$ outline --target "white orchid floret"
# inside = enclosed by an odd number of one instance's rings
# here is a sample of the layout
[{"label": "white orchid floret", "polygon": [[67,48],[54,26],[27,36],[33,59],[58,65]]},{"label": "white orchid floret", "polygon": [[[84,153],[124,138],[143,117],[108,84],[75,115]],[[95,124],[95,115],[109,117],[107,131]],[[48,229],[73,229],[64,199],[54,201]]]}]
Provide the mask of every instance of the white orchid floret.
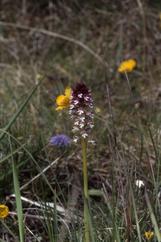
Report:
[{"label": "white orchid floret", "polygon": [[88,134],[87,133],[83,133],[82,136],[83,138],[87,138],[88,136]]},{"label": "white orchid floret", "polygon": [[76,112],[80,115],[84,114],[84,111],[81,109],[80,109]]},{"label": "white orchid floret", "polygon": [[81,93],[77,95],[79,96],[77,97],[82,98],[83,96],[83,94]]}]

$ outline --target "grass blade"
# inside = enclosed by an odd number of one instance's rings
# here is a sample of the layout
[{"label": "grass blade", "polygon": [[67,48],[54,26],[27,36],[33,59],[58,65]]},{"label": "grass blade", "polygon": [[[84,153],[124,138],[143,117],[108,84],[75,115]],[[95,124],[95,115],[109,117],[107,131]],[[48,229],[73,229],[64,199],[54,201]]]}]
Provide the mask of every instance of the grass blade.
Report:
[{"label": "grass blade", "polygon": [[149,211],[152,223],[154,228],[155,234],[157,238],[158,242],[161,242],[161,237],[158,225],[156,219],[155,215],[154,215],[152,207],[147,193],[145,190],[145,198]]},{"label": "grass blade", "polygon": [[[21,202],[21,199],[20,188],[19,184],[18,175],[16,164],[12,155],[12,164],[13,180],[14,188],[14,192],[16,196],[16,204],[18,219],[19,232],[20,242],[24,242],[25,240],[24,236],[25,236],[24,226],[23,219],[22,200]],[[10,137],[9,136],[9,140],[11,151],[11,153],[13,153],[12,150],[12,146]]]},{"label": "grass blade", "polygon": [[40,84],[40,81],[32,90],[28,96],[25,100],[21,105],[17,111],[10,120],[8,124],[4,127],[3,131],[4,131],[0,136],[0,140],[4,138],[3,137],[5,136],[5,131],[8,131],[9,129],[13,124],[16,120],[20,114],[24,109],[28,103],[35,92]]},{"label": "grass blade", "polygon": [[131,185],[130,188],[131,194],[133,206],[135,219],[136,221],[136,225],[138,237],[138,241],[141,242],[142,242],[140,229],[139,222],[137,214],[136,205],[133,192]]}]

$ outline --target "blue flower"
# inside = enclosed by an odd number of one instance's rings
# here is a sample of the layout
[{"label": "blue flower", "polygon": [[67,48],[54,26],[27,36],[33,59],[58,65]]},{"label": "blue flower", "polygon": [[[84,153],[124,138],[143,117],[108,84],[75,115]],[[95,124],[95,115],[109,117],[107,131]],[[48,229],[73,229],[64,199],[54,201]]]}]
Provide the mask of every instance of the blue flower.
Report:
[{"label": "blue flower", "polygon": [[50,142],[50,144],[55,146],[62,147],[66,147],[70,145],[71,141],[70,137],[66,136],[68,135],[61,134],[60,135],[56,135],[51,137]]}]

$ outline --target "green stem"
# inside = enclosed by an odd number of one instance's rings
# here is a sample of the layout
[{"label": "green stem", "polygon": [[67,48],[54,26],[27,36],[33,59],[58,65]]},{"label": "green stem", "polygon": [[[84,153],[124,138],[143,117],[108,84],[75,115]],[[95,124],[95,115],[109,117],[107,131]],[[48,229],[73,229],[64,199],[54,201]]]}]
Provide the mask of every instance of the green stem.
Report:
[{"label": "green stem", "polygon": [[82,151],[83,167],[83,174],[84,190],[84,195],[87,200],[88,200],[89,195],[88,194],[88,179],[87,164],[87,143],[85,139],[82,139]]},{"label": "green stem", "polygon": [[84,219],[85,235],[85,242],[90,242],[90,235],[89,226],[90,228],[89,223],[89,213],[88,204],[89,200],[88,187],[88,179],[87,162],[87,143],[86,139],[82,139],[82,152],[83,168],[83,178],[84,188],[83,186],[84,190]]}]

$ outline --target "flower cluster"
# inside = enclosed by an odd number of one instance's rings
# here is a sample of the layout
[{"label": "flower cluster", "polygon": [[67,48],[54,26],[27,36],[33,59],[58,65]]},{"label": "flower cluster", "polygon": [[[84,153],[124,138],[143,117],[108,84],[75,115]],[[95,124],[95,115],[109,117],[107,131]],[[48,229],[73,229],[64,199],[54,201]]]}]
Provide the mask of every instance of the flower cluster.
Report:
[{"label": "flower cluster", "polygon": [[118,69],[118,72],[122,73],[127,72],[132,72],[135,67],[136,67],[136,61],[133,59],[128,59],[130,60],[123,61],[120,65]]},{"label": "flower cluster", "polygon": [[93,111],[93,101],[91,95],[91,93],[84,83],[81,82],[76,84],[75,88],[73,88],[71,97],[70,102],[69,113],[73,122],[73,128],[72,130],[75,135],[74,138],[74,142],[77,142],[79,138],[80,137],[86,139],[88,136],[90,131],[93,127],[94,126],[93,121],[93,116],[94,118]]},{"label": "flower cluster", "polygon": [[66,147],[70,145],[71,141],[71,140],[67,135],[61,134],[60,135],[56,135],[51,137],[50,142],[50,144],[58,147]]},{"label": "flower cluster", "polygon": [[4,219],[5,218],[9,215],[9,209],[6,205],[2,204],[0,204],[0,218]]}]

